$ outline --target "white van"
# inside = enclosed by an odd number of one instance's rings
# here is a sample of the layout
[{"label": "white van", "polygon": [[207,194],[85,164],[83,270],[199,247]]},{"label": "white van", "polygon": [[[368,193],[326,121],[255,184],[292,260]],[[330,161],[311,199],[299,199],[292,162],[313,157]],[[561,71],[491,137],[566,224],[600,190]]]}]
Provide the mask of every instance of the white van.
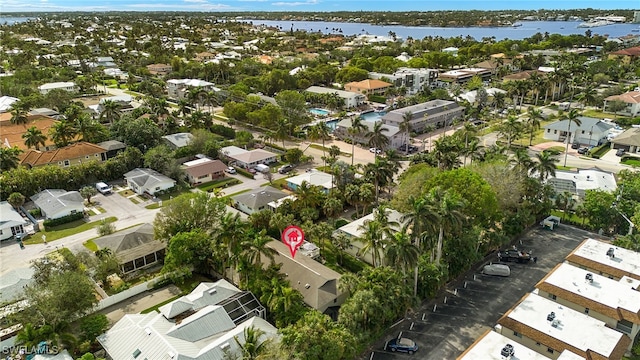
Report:
[{"label": "white van", "polygon": [[261,173],[266,173],[270,172],[270,167],[266,165],[262,164],[258,164],[255,166],[255,170]]},{"label": "white van", "polygon": [[98,191],[99,192],[104,195],[109,194],[111,193],[112,189],[110,186],[103,182],[100,182],[96,184],[96,188]]}]

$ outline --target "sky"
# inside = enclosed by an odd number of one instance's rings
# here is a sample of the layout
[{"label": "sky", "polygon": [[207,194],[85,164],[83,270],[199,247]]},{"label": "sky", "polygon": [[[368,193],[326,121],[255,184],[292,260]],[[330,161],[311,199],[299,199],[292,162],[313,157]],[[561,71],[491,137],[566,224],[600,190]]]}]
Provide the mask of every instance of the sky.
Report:
[{"label": "sky", "polygon": [[318,0],[0,0],[0,15],[12,12],[39,11],[150,11],[313,11],[321,12],[328,11],[411,11],[446,10],[469,10],[473,9],[488,10],[521,9],[565,9],[586,8],[590,7],[598,9],[640,9],[640,0],[617,0],[613,1],[597,0],[479,0]]}]

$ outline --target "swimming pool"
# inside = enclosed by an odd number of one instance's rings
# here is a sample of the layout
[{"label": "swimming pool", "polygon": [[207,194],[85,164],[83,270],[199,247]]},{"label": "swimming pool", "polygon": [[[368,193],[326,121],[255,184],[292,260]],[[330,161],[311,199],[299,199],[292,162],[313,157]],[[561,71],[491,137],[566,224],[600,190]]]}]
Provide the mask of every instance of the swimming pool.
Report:
[{"label": "swimming pool", "polygon": [[336,124],[341,120],[337,119],[335,120],[330,120],[325,123],[330,130],[333,131],[336,129]]},{"label": "swimming pool", "polygon": [[310,112],[315,115],[324,116],[329,115],[330,113],[330,111],[323,109],[315,108],[311,108],[313,109],[309,109],[309,113]]},{"label": "swimming pool", "polygon": [[360,115],[361,118],[366,121],[371,122],[375,122],[381,119],[386,113],[387,112],[367,112],[369,113],[364,113]]}]

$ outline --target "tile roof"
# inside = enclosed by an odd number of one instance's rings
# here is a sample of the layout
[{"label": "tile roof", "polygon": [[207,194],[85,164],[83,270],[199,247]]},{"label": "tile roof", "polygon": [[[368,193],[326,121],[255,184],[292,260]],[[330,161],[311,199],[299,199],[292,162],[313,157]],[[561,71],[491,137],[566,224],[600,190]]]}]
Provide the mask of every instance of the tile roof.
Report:
[{"label": "tile roof", "polygon": [[[32,115],[28,116],[28,121],[24,124],[12,124],[9,120],[11,117],[11,113],[6,113],[8,118],[5,122],[0,119],[0,142],[4,147],[8,143],[11,147],[16,146],[25,151],[27,147],[24,143],[22,136],[29,128],[34,126],[41,131],[44,135],[48,135],[50,129],[57,121],[51,117],[39,115]],[[48,137],[45,141],[45,146],[53,146],[54,144]]]},{"label": "tile roof", "polygon": [[198,178],[198,177],[217,173],[224,172],[227,167],[222,161],[205,158],[186,162],[182,164],[184,171],[190,175],[194,178]]},{"label": "tile roof", "polygon": [[636,104],[640,103],[640,91],[631,91],[618,95],[616,95],[610,96],[604,99],[607,101],[614,101],[616,100],[621,101],[628,104]]},{"label": "tile roof", "polygon": [[77,159],[88,156],[92,157],[88,160],[96,160],[103,161],[102,157],[95,157],[96,154],[102,154],[106,152],[105,149],[97,145],[86,142],[78,142],[62,148],[48,151],[39,151],[32,149],[27,150],[23,155],[21,164],[25,165],[29,165],[33,167],[42,165],[58,163],[60,161]]},{"label": "tile roof", "polygon": [[640,46],[636,46],[638,47],[633,47],[625,49],[620,50],[610,53],[612,55],[633,56],[640,56]]},{"label": "tile roof", "polygon": [[374,79],[368,79],[357,82],[352,82],[345,84],[345,88],[350,87],[355,87],[365,89],[373,89],[373,90],[377,89],[386,88],[392,86],[392,85],[386,82],[380,80]]}]

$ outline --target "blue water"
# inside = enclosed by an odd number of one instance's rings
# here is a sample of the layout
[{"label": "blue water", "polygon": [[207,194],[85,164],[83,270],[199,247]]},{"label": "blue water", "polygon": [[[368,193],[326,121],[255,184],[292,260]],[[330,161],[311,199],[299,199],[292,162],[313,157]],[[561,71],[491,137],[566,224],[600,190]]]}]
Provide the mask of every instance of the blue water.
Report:
[{"label": "blue water", "polygon": [[0,15],[0,25],[12,25],[16,23],[24,22],[29,20],[32,18],[26,17],[1,17]]},{"label": "blue water", "polygon": [[410,36],[415,39],[421,39],[428,36],[439,36],[447,38],[459,36],[463,37],[470,36],[478,41],[485,37],[490,38],[494,36],[496,40],[511,39],[518,40],[530,37],[537,33],[543,33],[568,35],[573,34],[584,34],[586,30],[591,30],[592,34],[608,35],[612,38],[632,34],[632,29],[637,29],[639,24],[616,24],[592,28],[577,28],[581,21],[518,21],[523,26],[515,27],[454,27],[450,28],[430,27],[421,27],[376,25],[359,23],[296,21],[243,20],[251,22],[255,25],[262,24],[269,26],[279,27],[286,31],[292,29],[327,33],[331,33],[334,28],[341,29],[344,36],[367,34],[387,37],[390,32],[394,32],[400,38],[405,39]]},{"label": "blue water", "polygon": [[311,108],[313,109],[309,109],[309,112],[315,115],[325,116],[329,114],[330,112],[330,111],[323,109],[315,108]]},{"label": "blue water", "polygon": [[386,113],[387,112],[369,112],[367,113],[361,114],[360,117],[364,120],[370,122],[375,122],[381,119]]},{"label": "blue water", "polygon": [[326,125],[332,130],[330,131],[334,131],[338,122],[341,120],[337,119],[335,120],[331,120],[326,122]]}]

